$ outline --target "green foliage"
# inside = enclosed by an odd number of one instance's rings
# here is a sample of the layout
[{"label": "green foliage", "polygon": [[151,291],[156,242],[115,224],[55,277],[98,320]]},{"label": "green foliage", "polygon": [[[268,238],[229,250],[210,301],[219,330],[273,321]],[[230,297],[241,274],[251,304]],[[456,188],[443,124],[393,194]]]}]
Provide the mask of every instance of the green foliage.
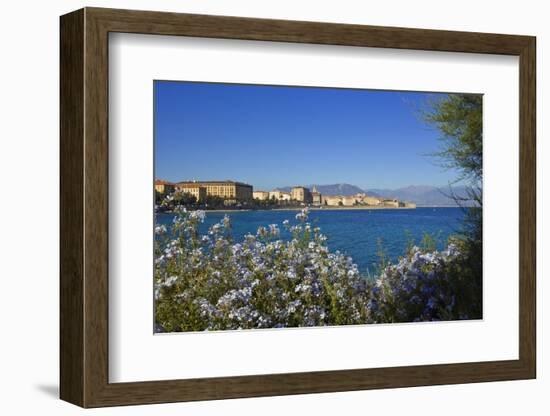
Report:
[{"label": "green foliage", "polygon": [[188,206],[193,205],[197,203],[197,200],[195,196],[189,193],[176,192],[175,194],[174,192],[174,202],[178,205]]},{"label": "green foliage", "polygon": [[457,203],[465,212],[465,218],[461,232],[454,242],[463,254],[450,271],[450,277],[449,282],[453,284],[452,290],[456,295],[456,308],[471,316],[482,317],[482,190],[483,166],[482,138],[483,134],[482,121],[482,96],[470,94],[450,94],[444,98],[431,103],[429,110],[424,115],[426,121],[438,128],[441,133],[441,150],[434,155],[447,167],[457,169],[461,172],[460,180],[468,180],[470,184],[467,197],[460,198],[451,194]]},{"label": "green foliage", "polygon": [[264,200],[256,199],[252,200],[249,204],[249,208],[256,209],[268,209],[275,208],[281,205],[277,199],[272,194],[272,197]]},{"label": "green foliage", "polygon": [[481,299],[476,296],[477,290],[477,282],[472,279],[473,275],[465,266],[468,261],[467,256],[462,253],[456,243],[450,243],[447,249],[441,252],[436,251],[430,252],[415,246],[396,264],[390,264],[382,272],[376,283],[368,305],[370,318],[377,323],[392,322],[413,322],[435,320],[481,319]]},{"label": "green foliage", "polygon": [[155,204],[160,206],[163,200],[163,194],[159,192],[155,189],[154,191],[155,197]]},{"label": "green foliage", "polygon": [[387,251],[384,245],[383,239],[378,237],[377,242],[377,250],[376,254],[378,258],[378,270],[381,270],[388,266],[389,262],[387,255]]},{"label": "green foliage", "polygon": [[218,196],[208,195],[205,201],[205,205],[210,209],[223,208],[225,205],[224,199]]},{"label": "green foliage", "polygon": [[434,235],[429,233],[425,232],[420,243],[420,247],[423,251],[427,252],[434,251],[437,249],[437,244],[441,237],[441,233],[440,232]]},{"label": "green foliage", "polygon": [[483,171],[482,138],[482,96],[471,94],[449,94],[445,98],[434,101],[430,104],[429,110],[424,113],[424,117],[427,122],[437,127],[442,134],[441,138],[442,146],[441,150],[435,154],[445,167],[459,169],[462,174],[461,179],[481,180]]}]

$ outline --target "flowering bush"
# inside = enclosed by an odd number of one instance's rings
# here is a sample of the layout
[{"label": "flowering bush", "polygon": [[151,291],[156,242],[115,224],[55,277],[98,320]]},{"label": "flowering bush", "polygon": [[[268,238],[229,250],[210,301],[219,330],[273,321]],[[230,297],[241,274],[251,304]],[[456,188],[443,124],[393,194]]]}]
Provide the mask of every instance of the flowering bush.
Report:
[{"label": "flowering bush", "polygon": [[339,252],[330,252],[326,244],[326,237],[308,222],[307,208],[296,215],[296,224],[285,220],[282,225],[293,237],[288,241],[280,240],[280,227],[275,224],[259,228],[255,235],[247,234],[242,242],[234,242],[231,235],[231,223],[228,217],[210,227],[206,234],[200,235],[198,228],[205,218],[204,211],[189,211],[176,207],[172,227],[157,226],[155,249],[155,313],[157,326],[162,332],[313,326],[456,319],[468,319],[467,314],[458,315],[456,285],[449,280],[460,274],[459,261],[461,255],[457,244],[450,244],[444,252],[424,252],[415,246],[396,265],[388,264],[377,279],[367,279],[360,274],[352,259]]},{"label": "flowering bush", "polygon": [[[372,289],[368,307],[373,322],[401,322],[441,320],[457,319],[455,306],[457,293],[453,291],[450,283],[457,265],[460,253],[456,244],[450,243],[445,251],[422,252],[419,247],[413,246],[409,253],[395,265],[390,264],[384,268]],[[457,317],[461,319],[468,319],[467,315]]]}]

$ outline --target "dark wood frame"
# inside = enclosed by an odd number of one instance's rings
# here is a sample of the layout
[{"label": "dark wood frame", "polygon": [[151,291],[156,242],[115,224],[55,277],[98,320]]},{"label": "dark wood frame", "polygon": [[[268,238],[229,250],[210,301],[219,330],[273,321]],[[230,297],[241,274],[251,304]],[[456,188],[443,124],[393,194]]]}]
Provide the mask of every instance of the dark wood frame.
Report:
[{"label": "dark wood frame", "polygon": [[[536,230],[535,110],[536,102],[535,80],[536,44],[534,37],[522,36],[382,27],[139,11],[85,8],[60,17],[61,49],[60,54],[61,76],[60,107],[61,150],[60,281],[60,395],[63,400],[85,407],[89,407],[344,391],[384,388],[526,379],[536,378],[535,276]],[[127,383],[109,383],[108,376],[108,38],[109,32],[117,32],[357,46],[510,55],[519,56],[520,68],[519,139],[520,167],[520,193],[519,360],[330,371]]]}]

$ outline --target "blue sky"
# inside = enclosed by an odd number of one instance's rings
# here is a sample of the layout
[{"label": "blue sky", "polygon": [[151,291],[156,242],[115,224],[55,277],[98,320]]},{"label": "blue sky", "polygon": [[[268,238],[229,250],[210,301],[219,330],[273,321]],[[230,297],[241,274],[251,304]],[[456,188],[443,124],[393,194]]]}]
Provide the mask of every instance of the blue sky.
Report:
[{"label": "blue sky", "polygon": [[236,180],[252,184],[255,189],[270,190],[277,187],[294,185],[348,183],[364,188],[396,188],[411,185],[446,185],[457,177],[457,172],[443,170],[429,154],[437,151],[439,133],[421,121],[418,112],[431,94],[422,93],[321,88],[313,88],[155,81],[155,178],[173,181],[190,180]]}]

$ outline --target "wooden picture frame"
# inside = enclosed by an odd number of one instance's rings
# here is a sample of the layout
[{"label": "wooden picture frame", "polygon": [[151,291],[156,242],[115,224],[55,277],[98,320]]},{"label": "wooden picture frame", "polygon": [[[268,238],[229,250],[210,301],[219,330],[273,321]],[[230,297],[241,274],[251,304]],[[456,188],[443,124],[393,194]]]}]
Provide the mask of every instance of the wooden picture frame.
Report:
[{"label": "wooden picture frame", "polygon": [[[536,242],[535,55],[535,37],[521,36],[276,20],[92,8],[86,8],[62,16],[60,22],[61,107],[60,234],[60,395],[62,399],[83,407],[92,407],[329,392],[536,378],[536,293],[535,286]],[[355,46],[508,55],[518,56],[520,68],[520,132],[520,193],[519,344],[519,359],[515,360],[348,370],[124,383],[109,383],[108,374],[108,115],[108,35],[114,32]]]}]

